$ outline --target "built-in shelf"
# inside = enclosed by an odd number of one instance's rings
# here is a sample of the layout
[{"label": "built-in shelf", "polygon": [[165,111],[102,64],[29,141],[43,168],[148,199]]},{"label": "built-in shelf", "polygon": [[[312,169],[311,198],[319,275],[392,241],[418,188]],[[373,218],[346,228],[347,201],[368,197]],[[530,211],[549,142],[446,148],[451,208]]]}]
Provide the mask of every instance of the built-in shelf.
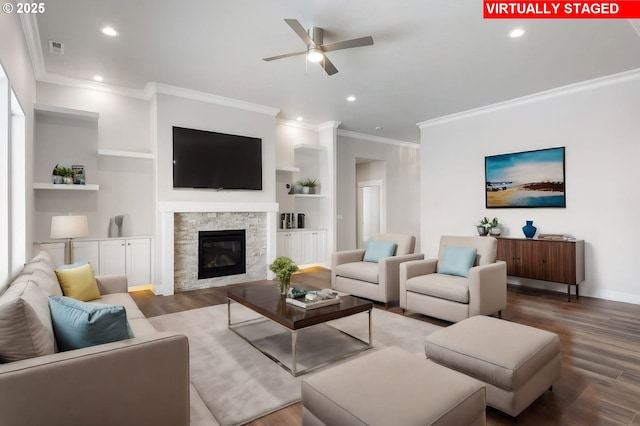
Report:
[{"label": "built-in shelf", "polygon": [[326,198],[327,196],[323,194],[290,194],[293,195],[294,197],[309,198]]},{"label": "built-in shelf", "polygon": [[55,106],[37,104],[33,107],[36,114],[40,114],[54,116],[74,117],[75,118],[91,120],[98,120],[99,116],[97,112],[86,111],[67,108]]},{"label": "built-in shelf", "polygon": [[102,149],[98,149],[98,155],[108,156],[123,157],[130,158],[153,159],[155,155],[152,153],[143,152],[127,151],[118,150]]},{"label": "built-in shelf", "polygon": [[300,170],[300,168],[299,167],[291,166],[278,166],[277,168],[276,166],[276,171],[291,172],[299,172]]},{"label": "built-in shelf", "polygon": [[297,144],[293,146],[294,150],[304,149],[309,150],[326,151],[327,149],[326,147],[317,145],[305,144]]},{"label": "built-in shelf", "polygon": [[87,184],[83,185],[73,184],[58,184],[46,183],[34,182],[33,185],[33,189],[54,190],[66,190],[95,191],[99,190],[99,185],[95,184]]}]

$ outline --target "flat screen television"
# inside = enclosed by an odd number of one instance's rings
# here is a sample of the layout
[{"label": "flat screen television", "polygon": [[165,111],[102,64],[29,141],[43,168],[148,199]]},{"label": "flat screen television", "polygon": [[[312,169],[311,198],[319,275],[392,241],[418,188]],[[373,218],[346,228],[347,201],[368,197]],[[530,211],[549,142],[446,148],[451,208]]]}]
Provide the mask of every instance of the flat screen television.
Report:
[{"label": "flat screen television", "polygon": [[262,140],[258,138],[178,127],[173,126],[173,188],[198,188],[230,190],[262,190]]}]

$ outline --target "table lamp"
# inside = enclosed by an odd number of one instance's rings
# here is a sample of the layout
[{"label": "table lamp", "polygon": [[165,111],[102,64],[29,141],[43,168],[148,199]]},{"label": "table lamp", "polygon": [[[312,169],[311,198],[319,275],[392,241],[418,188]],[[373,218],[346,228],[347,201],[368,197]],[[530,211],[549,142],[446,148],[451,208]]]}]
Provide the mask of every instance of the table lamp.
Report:
[{"label": "table lamp", "polygon": [[50,238],[55,239],[67,239],[65,246],[65,263],[69,264],[73,262],[72,249],[72,238],[85,237],[89,236],[88,221],[86,216],[82,215],[69,215],[67,216],[52,216],[51,225],[51,231]]}]

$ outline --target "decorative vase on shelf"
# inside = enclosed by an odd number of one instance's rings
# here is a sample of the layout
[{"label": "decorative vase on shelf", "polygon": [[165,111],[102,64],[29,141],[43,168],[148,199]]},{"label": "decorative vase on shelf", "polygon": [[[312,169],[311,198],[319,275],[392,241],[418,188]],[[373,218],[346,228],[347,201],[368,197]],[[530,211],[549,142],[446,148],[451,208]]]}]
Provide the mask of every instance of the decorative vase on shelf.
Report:
[{"label": "decorative vase on shelf", "polygon": [[108,235],[111,239],[112,238],[118,237],[118,227],[115,222],[115,219],[111,217],[108,230]]},{"label": "decorative vase on shelf", "polygon": [[533,225],[533,221],[531,220],[526,220],[526,225],[522,227],[523,232],[526,238],[530,239],[533,238],[537,230],[537,228]]}]

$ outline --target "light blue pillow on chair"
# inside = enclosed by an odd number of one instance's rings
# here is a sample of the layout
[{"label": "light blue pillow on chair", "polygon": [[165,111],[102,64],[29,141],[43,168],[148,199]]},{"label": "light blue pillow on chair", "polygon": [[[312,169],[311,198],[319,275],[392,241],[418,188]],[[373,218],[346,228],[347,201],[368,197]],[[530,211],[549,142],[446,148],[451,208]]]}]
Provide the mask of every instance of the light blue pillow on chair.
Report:
[{"label": "light blue pillow on chair", "polygon": [[68,297],[60,296],[49,296],[49,303],[54,333],[60,351],[65,351],[127,339],[133,336],[128,323],[124,306],[82,302]]},{"label": "light blue pillow on chair", "polygon": [[364,256],[364,261],[369,262],[377,263],[381,258],[390,257],[394,255],[397,245],[392,242],[373,240],[369,240],[367,244],[366,250]]},{"label": "light blue pillow on chair", "polygon": [[469,269],[474,265],[477,252],[476,248],[445,246],[442,262],[438,263],[438,273],[464,277],[468,277]]}]

